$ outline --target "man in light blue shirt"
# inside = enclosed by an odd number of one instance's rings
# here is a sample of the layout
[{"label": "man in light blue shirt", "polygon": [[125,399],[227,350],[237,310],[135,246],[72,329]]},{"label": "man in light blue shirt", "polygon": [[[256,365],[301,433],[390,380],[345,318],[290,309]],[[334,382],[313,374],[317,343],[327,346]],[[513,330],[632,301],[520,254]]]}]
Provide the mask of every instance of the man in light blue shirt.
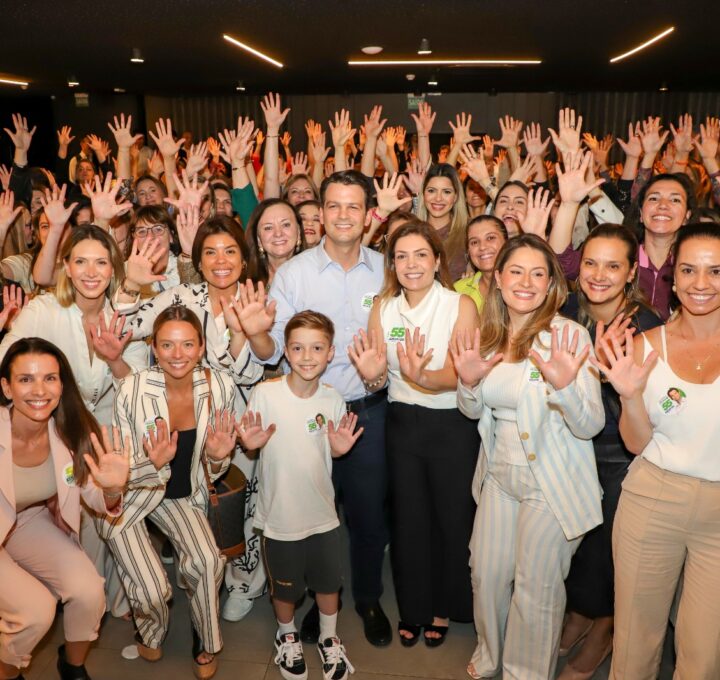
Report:
[{"label": "man in light blue shirt", "polygon": [[[348,455],[333,461],[333,476],[337,497],[343,503],[350,537],[352,589],[357,611],[363,619],[367,639],[376,646],[389,644],[392,637],[391,628],[379,602],[382,591],[381,571],[388,535],[385,517],[387,478],[384,438],[386,391],[370,393],[347,355],[347,348],[360,328],[366,329],[374,297],[381,291],[384,275],[383,256],[361,245],[363,233],[371,218],[368,181],[361,173],[350,170],[335,173],[324,181],[321,188],[322,220],[326,233],[319,245],[296,256],[279,268],[274,277],[269,296],[276,304],[275,321],[270,331],[247,337],[254,354],[263,363],[277,363],[283,354],[285,325],[295,313],[309,309],[326,314],[335,324],[335,356],[322,379],[338,390],[358,417],[358,427],[364,427],[364,433]],[[313,607],[303,623],[303,638],[310,642],[311,619],[317,615]]]}]

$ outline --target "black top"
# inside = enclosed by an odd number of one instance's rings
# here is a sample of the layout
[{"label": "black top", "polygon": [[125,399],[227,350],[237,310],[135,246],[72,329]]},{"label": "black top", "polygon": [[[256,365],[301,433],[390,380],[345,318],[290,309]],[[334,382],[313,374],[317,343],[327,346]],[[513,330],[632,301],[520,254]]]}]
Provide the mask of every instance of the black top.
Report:
[{"label": "black top", "polygon": [[[601,393],[605,414],[605,425],[602,431],[593,439],[598,459],[602,458],[604,462],[622,462],[623,457],[629,460],[635,459],[634,455],[626,451],[619,434],[620,402],[618,394],[609,382],[603,381],[601,385]],[[644,332],[658,326],[662,325],[663,321],[651,307],[641,306],[633,316],[631,327],[636,329],[636,333]],[[578,321],[579,305],[576,293],[571,291],[565,304],[559,312],[572,320]],[[595,322],[588,329],[593,345],[595,341]],[[605,450],[607,446],[615,450],[614,455]],[[613,460],[605,460],[606,455],[610,456]],[[604,453],[599,455],[601,448]]]},{"label": "black top", "polygon": [[165,498],[174,499],[185,498],[192,495],[191,472],[194,448],[196,440],[197,432],[196,428],[178,432],[178,437],[176,453],[174,458],[170,461],[171,475],[166,487]]}]

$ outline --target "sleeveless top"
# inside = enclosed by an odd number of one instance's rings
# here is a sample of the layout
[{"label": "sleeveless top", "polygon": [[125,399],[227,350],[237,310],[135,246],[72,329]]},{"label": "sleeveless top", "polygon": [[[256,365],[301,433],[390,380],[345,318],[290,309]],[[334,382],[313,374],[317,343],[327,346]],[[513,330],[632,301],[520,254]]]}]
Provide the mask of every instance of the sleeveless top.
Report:
[{"label": "sleeveless top", "polygon": [[16,512],[20,512],[28,507],[45,501],[51,498],[57,493],[56,476],[52,454],[43,463],[30,467],[24,467],[13,464],[13,472],[15,495]]},{"label": "sleeveless top", "polygon": [[[661,326],[662,353],[650,375],[643,395],[644,403],[653,427],[652,437],[642,453],[642,457],[667,471],[715,482],[720,481],[720,456],[717,451],[720,438],[720,423],[717,406],[720,401],[720,377],[710,384],[691,383],[677,376],[667,362],[666,326]],[[652,346],[644,336],[644,359],[652,352]]]},{"label": "sleeveless top", "polygon": [[409,307],[404,292],[382,303],[380,311],[380,318],[387,345],[388,379],[388,400],[438,409],[457,409],[456,393],[455,389],[439,393],[428,393],[412,383],[407,382],[400,372],[397,350],[397,344],[405,340],[405,329],[409,329],[411,337],[416,327],[425,337],[425,351],[431,348],[434,350],[432,357],[426,368],[430,370],[439,370],[444,366],[453,329],[458,318],[460,294],[442,287],[436,280],[421,302],[413,308]]}]

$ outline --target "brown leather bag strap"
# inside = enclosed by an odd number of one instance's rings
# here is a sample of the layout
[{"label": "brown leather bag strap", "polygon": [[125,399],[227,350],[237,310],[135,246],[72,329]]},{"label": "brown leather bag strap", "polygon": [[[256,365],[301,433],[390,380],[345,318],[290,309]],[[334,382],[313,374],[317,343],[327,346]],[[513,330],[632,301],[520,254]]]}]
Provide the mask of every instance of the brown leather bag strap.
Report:
[{"label": "brown leather bag strap", "polygon": [[[207,458],[203,447],[201,454],[201,461],[209,493],[210,501],[214,506],[218,504],[216,488],[210,477]],[[212,398],[211,379],[210,369],[206,367],[203,368],[208,386],[208,401],[207,403],[209,422],[212,417],[212,413],[211,402]],[[199,432],[197,436],[201,436]]]}]

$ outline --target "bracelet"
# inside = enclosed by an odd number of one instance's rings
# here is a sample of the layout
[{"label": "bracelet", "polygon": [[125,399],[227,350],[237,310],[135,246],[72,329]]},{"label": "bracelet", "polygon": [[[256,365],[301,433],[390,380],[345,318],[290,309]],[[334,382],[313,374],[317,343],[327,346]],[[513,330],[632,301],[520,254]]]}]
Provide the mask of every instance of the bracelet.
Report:
[{"label": "bracelet", "polygon": [[271,138],[278,138],[279,136],[278,134],[272,135],[268,135],[270,134],[266,135],[265,136],[266,139]]},{"label": "bracelet", "polygon": [[375,381],[371,382],[363,380],[367,389],[374,389],[381,386],[385,381],[385,370]]},{"label": "bracelet", "polygon": [[382,217],[378,212],[377,214],[376,208],[373,208],[371,212],[371,217],[376,220],[381,224],[385,223],[388,219],[388,216]]},{"label": "bracelet", "polygon": [[140,296],[140,290],[131,290],[126,287],[126,279],[124,279],[120,286],[120,290],[123,294],[127,295],[136,299]]},{"label": "bracelet", "polygon": [[426,134],[418,134],[418,138],[426,138],[429,136]]}]

